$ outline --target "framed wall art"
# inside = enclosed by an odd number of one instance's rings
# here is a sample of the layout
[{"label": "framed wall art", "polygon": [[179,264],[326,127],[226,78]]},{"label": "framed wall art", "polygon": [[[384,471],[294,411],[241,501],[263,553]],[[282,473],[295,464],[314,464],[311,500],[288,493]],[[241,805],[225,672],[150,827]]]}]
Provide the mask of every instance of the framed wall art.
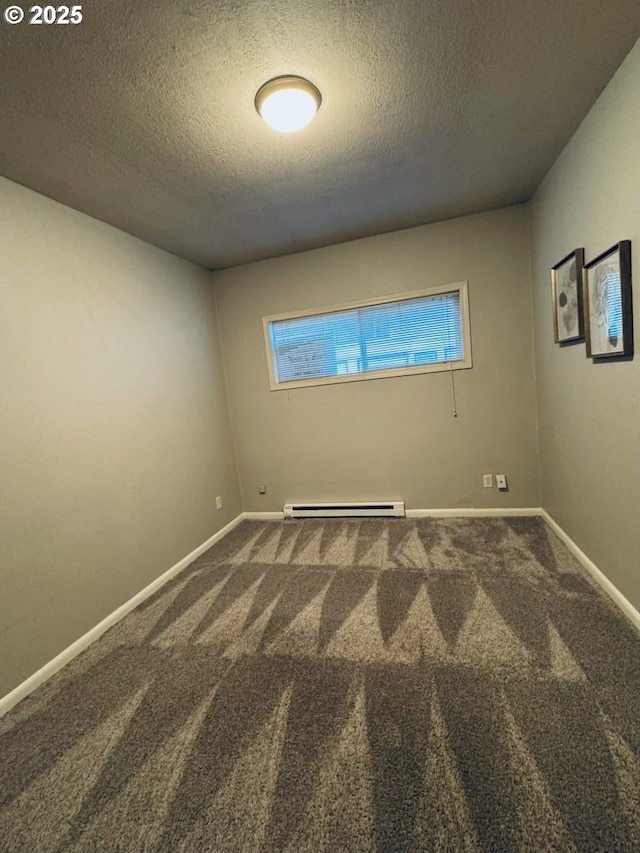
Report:
[{"label": "framed wall art", "polygon": [[624,240],[607,250],[586,265],[584,269],[584,306],[587,358],[600,359],[633,355],[633,332],[631,266],[631,241]]},{"label": "framed wall art", "polygon": [[580,248],[574,250],[555,265],[551,270],[554,339],[556,343],[562,344],[584,340],[583,284],[584,249]]}]

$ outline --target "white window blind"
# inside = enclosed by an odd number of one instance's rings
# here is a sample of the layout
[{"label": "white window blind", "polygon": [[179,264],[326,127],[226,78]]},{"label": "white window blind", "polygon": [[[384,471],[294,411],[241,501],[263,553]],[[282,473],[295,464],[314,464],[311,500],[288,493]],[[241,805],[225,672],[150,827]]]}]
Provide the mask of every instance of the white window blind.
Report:
[{"label": "white window blind", "polygon": [[447,289],[437,288],[438,292],[424,292],[420,295],[396,297],[391,301],[368,303],[317,313],[265,319],[265,329],[271,366],[272,388],[305,384],[321,384],[358,378],[366,378],[471,366],[468,327],[466,282]]}]

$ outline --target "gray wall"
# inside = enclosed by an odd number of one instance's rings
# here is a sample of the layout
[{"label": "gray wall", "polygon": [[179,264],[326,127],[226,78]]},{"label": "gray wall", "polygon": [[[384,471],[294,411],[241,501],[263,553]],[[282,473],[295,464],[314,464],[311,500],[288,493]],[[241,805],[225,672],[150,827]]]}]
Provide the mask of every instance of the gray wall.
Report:
[{"label": "gray wall", "polygon": [[[520,206],[380,236],[213,273],[230,404],[245,511],[281,511],[284,501],[405,498],[409,508],[539,506],[539,493],[529,271],[528,210]],[[437,373],[270,392],[261,319],[266,314],[309,308],[460,281],[469,280],[474,368],[455,373],[458,417],[452,418],[450,374]],[[507,473],[511,490],[505,495],[482,487],[482,472]],[[258,496],[258,484],[269,487],[266,497]]]},{"label": "gray wall", "polygon": [[531,205],[532,265],[535,305],[536,370],[539,404],[542,504],[548,512],[634,605],[640,608],[640,585],[637,580],[640,566],[640,359],[636,353],[634,361],[596,364],[586,359],[584,343],[560,348],[552,340],[549,268],[575,247],[584,247],[587,262],[622,239],[632,239],[632,267],[635,278],[634,315],[637,354],[640,348],[640,161],[638,150],[640,135],[640,44],[636,45],[536,192]]},{"label": "gray wall", "polygon": [[[2,389],[2,541],[1,612],[2,692],[10,690],[218,530],[241,511],[209,277],[205,271],[4,179],[0,186],[2,210],[2,329],[0,357]],[[215,495],[223,496],[224,508],[216,512]]]}]

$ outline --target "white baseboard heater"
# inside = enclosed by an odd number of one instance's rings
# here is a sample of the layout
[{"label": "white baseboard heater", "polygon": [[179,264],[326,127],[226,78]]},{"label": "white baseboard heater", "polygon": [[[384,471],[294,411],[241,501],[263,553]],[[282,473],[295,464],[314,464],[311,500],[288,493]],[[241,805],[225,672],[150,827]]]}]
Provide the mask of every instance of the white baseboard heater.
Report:
[{"label": "white baseboard heater", "polygon": [[352,517],[405,517],[405,501],[388,501],[386,502],[355,502],[333,503],[292,503],[284,505],[284,517],[289,519],[302,518],[329,518]]}]

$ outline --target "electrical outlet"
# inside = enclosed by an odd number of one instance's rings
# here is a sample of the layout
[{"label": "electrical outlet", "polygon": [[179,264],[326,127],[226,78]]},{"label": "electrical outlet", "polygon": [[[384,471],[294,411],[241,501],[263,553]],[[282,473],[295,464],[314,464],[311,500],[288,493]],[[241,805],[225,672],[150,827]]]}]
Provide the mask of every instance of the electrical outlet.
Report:
[{"label": "electrical outlet", "polygon": [[258,487],[258,491],[260,495],[262,495],[266,494],[267,490],[267,489],[266,485],[259,485]]},{"label": "electrical outlet", "polygon": [[493,478],[492,474],[484,474],[483,477],[483,487],[486,488],[492,488],[493,486]]},{"label": "electrical outlet", "polygon": [[502,474],[496,474],[496,484],[499,490],[507,491],[508,489],[507,480],[506,475]]},{"label": "electrical outlet", "polygon": [[219,496],[217,496],[216,499],[216,507],[218,510],[222,508],[222,498]]}]

